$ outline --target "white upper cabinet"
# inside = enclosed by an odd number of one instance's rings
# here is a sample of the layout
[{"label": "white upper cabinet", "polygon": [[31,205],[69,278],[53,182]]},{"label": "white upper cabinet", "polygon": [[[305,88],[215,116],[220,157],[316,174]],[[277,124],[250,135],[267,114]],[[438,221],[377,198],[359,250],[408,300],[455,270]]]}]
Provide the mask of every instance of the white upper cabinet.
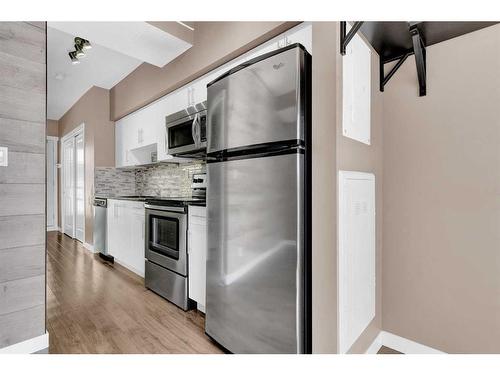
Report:
[{"label": "white upper cabinet", "polygon": [[148,105],[117,121],[116,120],[115,145],[116,153],[115,157],[116,167],[131,167],[151,163],[152,152],[157,154],[157,161],[172,162],[186,162],[190,159],[175,158],[167,153],[165,117],[188,107],[207,100],[207,90],[206,85],[227,71],[244,62],[263,54],[294,43],[302,43],[311,54],[311,32],[312,28],[310,23],[303,23],[264,44],[218,68]]},{"label": "white upper cabinet", "polygon": [[343,135],[347,137],[369,145],[371,142],[370,120],[371,122],[371,51],[369,46],[356,34],[349,43],[347,47],[342,66],[343,72],[342,76],[343,88]]},{"label": "white upper cabinet", "polygon": [[299,43],[303,45],[308,52],[312,54],[312,25],[305,23],[301,27],[293,29],[284,33],[282,37],[278,39],[277,44],[277,48],[282,48],[288,46],[292,44]]}]

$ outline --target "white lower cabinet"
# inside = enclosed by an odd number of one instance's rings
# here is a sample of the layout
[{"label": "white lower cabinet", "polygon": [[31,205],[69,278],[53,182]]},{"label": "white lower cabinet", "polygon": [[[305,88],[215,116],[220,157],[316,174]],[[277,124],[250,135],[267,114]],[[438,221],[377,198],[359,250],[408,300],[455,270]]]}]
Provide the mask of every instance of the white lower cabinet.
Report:
[{"label": "white lower cabinet", "polygon": [[197,206],[189,206],[188,217],[188,262],[189,298],[197,302],[198,310],[204,312],[206,303],[205,301],[206,293],[206,254],[207,250],[206,227],[206,208]]},{"label": "white lower cabinet", "polygon": [[143,202],[119,200],[114,200],[108,199],[107,227],[108,241],[108,253],[114,257],[116,262],[129,269],[140,276],[144,277],[145,260],[145,241],[144,237],[145,223],[145,211]]}]

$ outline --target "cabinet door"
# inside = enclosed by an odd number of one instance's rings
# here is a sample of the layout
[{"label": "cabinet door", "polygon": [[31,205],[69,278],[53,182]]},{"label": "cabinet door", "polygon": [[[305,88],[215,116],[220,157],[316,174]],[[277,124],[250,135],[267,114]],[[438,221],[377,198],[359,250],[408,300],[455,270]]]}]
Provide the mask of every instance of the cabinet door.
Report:
[{"label": "cabinet door", "polygon": [[169,115],[184,109],[188,106],[189,100],[189,96],[190,94],[186,86],[182,88],[175,91],[169,95],[169,99],[168,112],[164,115]]},{"label": "cabinet door", "polygon": [[113,256],[116,256],[117,252],[120,247],[120,236],[119,219],[117,213],[116,201],[112,200],[108,200],[107,215],[107,225],[108,247],[108,253]]},{"label": "cabinet door", "polygon": [[292,44],[299,43],[303,45],[309,53],[312,53],[312,25],[308,25],[303,27],[287,33],[284,38],[284,46]]},{"label": "cabinet door", "polygon": [[134,127],[133,122],[127,117],[116,122],[115,129],[115,143],[116,151],[115,149],[116,167],[125,167],[134,165],[134,160],[133,156],[130,151],[132,148],[136,147],[137,143],[137,131]]},{"label": "cabinet door", "polygon": [[207,89],[206,85],[210,82],[209,79],[211,77],[202,77],[202,78],[195,82],[192,86],[192,94],[194,102],[194,104],[202,102],[207,100]]},{"label": "cabinet door", "polygon": [[116,122],[115,127],[115,166],[119,168],[120,167],[124,167],[125,165],[125,152],[124,131],[124,127],[122,123],[118,122]]},{"label": "cabinet door", "polygon": [[113,200],[108,200],[108,248],[109,254],[115,257],[115,261],[120,264],[141,276],[144,276],[144,233],[145,215],[143,202]]},{"label": "cabinet door", "polygon": [[129,209],[130,214],[129,227],[129,232],[131,235],[129,258],[129,262],[132,270],[141,276],[144,276],[145,260],[145,240],[144,236],[145,224],[145,214],[144,207],[134,206]]},{"label": "cabinet door", "polygon": [[207,244],[206,239],[206,226],[205,209],[199,212],[204,216],[195,216],[190,214],[189,220],[188,241],[189,265],[188,275],[189,283],[189,297],[198,303],[198,308],[204,312],[206,291],[206,248]]}]

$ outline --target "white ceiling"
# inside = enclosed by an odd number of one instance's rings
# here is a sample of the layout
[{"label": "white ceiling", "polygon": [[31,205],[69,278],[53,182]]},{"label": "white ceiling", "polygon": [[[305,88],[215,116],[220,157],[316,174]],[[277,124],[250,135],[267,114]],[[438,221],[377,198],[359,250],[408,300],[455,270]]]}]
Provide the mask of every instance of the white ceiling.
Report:
[{"label": "white ceiling", "polygon": [[[47,118],[55,120],[59,120],[81,97],[84,93],[94,86],[110,89],[128,75],[142,63],[147,62],[161,67],[192,46],[180,39],[145,22],[49,22],[47,30],[47,88],[48,92],[47,107]],[[68,55],[70,51],[74,50],[74,36],[83,37],[91,42],[93,48],[86,52],[87,56],[81,59],[81,63],[73,65]]]},{"label": "white ceiling", "polygon": [[191,44],[169,33],[146,22],[50,22],[49,26],[72,35],[79,36],[105,47],[112,49],[123,54],[151,64],[159,67],[163,66],[191,47]]}]

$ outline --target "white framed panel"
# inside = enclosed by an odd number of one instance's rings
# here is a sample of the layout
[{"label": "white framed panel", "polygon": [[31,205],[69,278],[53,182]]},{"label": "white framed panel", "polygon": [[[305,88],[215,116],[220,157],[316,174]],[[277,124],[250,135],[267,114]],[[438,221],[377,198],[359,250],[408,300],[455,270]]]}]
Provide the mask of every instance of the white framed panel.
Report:
[{"label": "white framed panel", "polygon": [[57,230],[58,226],[58,174],[57,161],[58,137],[47,136],[46,139],[46,193],[47,211],[46,213],[47,217],[46,221],[47,225],[47,231],[52,230]]},{"label": "white framed panel", "polygon": [[62,232],[73,238],[77,239],[83,243],[85,238],[85,199],[86,195],[85,186],[85,124],[83,123],[61,138],[61,149],[60,153],[61,157],[62,174],[61,179],[61,210]]},{"label": "white framed panel", "polygon": [[339,171],[339,228],[339,261],[338,266],[339,282],[338,286],[339,300],[339,349],[341,353],[346,353],[366,328],[375,316],[376,292],[375,286],[376,282],[375,277],[376,268],[375,251],[375,174],[350,171]]},{"label": "white framed panel", "polygon": [[81,132],[75,136],[74,163],[75,173],[74,190],[75,188],[74,199],[75,227],[74,231],[76,239],[83,243],[85,242],[85,179],[84,172],[85,174],[84,146],[84,134]]},{"label": "white framed panel", "polygon": [[64,233],[73,238],[74,236],[74,175],[74,137],[70,137],[69,139],[64,139],[62,143],[62,151],[61,153],[62,163],[62,229]]},{"label": "white framed panel", "polygon": [[371,144],[371,48],[364,42],[360,36],[356,34],[349,43],[346,49],[346,53],[343,57],[342,69],[343,105],[343,109],[342,134],[347,137],[369,145]]}]

